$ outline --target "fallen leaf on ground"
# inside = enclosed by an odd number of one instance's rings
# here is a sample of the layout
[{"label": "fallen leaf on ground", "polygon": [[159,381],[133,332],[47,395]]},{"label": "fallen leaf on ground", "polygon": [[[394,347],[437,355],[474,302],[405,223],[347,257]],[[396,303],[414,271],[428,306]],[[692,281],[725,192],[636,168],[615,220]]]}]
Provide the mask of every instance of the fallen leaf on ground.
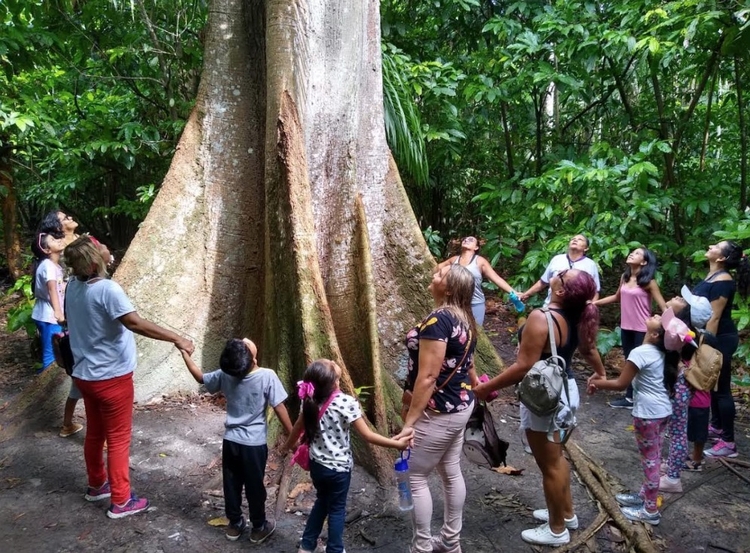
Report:
[{"label": "fallen leaf on ground", "polygon": [[294,499],[302,493],[309,492],[312,488],[312,483],[301,483],[296,485],[294,489],[289,493],[288,498],[290,499]]},{"label": "fallen leaf on ground", "polygon": [[7,478],[6,481],[8,484],[7,489],[11,489],[15,487],[21,483],[23,481],[19,478]]},{"label": "fallen leaf on ground", "polygon": [[517,469],[511,466],[505,466],[501,467],[496,467],[491,470],[501,474],[511,475],[515,476],[517,475],[521,475],[525,469]]},{"label": "fallen leaf on ground", "polygon": [[229,522],[228,520],[225,516],[221,516],[221,517],[214,518],[208,521],[208,525],[215,527],[229,526]]},{"label": "fallen leaf on ground", "polygon": [[609,532],[609,537],[610,541],[617,543],[621,543],[625,541],[625,539],[620,530],[612,523],[608,523],[607,528]]}]

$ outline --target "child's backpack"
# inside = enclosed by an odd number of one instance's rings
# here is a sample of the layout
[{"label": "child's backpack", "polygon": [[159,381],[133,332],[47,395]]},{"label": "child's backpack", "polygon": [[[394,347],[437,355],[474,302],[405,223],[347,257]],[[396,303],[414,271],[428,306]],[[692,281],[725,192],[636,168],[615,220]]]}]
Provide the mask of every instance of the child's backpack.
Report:
[{"label": "child's backpack", "polygon": [[478,402],[467,424],[463,449],[467,458],[478,465],[489,468],[495,468],[506,464],[506,459],[509,442],[500,439],[497,433],[492,416],[484,404]]},{"label": "child's backpack", "polygon": [[[304,435],[304,430],[299,439],[298,445],[294,452],[290,461],[290,465],[297,464],[304,470],[309,471],[310,469],[310,456],[309,445],[303,441]],[[338,395],[339,391],[334,391],[324,403],[319,410],[318,418],[318,422],[320,421],[327,408]]]},{"label": "child's backpack", "polygon": [[690,385],[697,390],[710,391],[716,388],[723,361],[723,354],[718,350],[707,343],[707,338],[710,342],[714,335],[706,332],[701,332],[699,340],[699,345],[692,357],[689,367],[685,373],[685,378]]}]

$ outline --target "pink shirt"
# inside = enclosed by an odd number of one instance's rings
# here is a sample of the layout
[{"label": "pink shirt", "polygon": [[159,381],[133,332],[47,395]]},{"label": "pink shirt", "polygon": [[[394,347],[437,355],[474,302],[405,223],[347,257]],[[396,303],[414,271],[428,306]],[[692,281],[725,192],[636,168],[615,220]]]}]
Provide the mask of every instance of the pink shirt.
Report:
[{"label": "pink shirt", "polygon": [[632,287],[623,284],[620,289],[621,319],[621,329],[642,332],[646,332],[646,321],[651,315],[651,295],[647,290],[637,285]]},{"label": "pink shirt", "polygon": [[709,408],[711,403],[711,399],[710,392],[706,391],[699,390],[695,390],[691,398],[689,403],[689,407],[698,408]]}]

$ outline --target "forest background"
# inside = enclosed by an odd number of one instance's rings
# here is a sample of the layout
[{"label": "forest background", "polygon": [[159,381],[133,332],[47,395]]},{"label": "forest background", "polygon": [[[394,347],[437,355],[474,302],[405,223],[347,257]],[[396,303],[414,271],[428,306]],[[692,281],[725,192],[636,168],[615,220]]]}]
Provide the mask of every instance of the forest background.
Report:
[{"label": "forest background", "polygon": [[[512,2],[494,0],[382,0],[381,9],[384,108],[387,137],[415,213],[433,255],[444,258],[449,239],[471,233],[486,240],[482,253],[520,290],[537,280],[552,255],[564,251],[570,235],[584,231],[591,239],[591,254],[608,276],[604,293],[613,292],[625,255],[641,244],[655,251],[660,261],[659,279],[667,298],[706,270],[701,262],[706,245],[720,239],[750,239],[750,215],[747,210],[750,11],[742,2],[703,1],[591,3],[571,0]],[[124,251],[145,217],[165,175],[196,96],[200,79],[208,5],[205,0],[5,0],[0,7],[0,188],[3,244],[0,263],[16,290],[28,289],[29,236],[46,211],[59,207],[116,251]],[[750,325],[750,308],[738,301],[734,314],[741,330]],[[9,322],[23,327],[27,311],[21,305]],[[737,357],[750,363],[750,344],[741,344]],[[617,333],[604,333],[602,346],[615,342]]]}]

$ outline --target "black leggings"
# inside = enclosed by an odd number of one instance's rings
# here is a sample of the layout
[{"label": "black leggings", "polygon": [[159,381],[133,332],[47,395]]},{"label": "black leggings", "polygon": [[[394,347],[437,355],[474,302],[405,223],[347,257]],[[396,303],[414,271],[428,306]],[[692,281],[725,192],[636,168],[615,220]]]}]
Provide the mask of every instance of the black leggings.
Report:
[{"label": "black leggings", "polygon": [[734,435],[735,405],[731,390],[732,357],[739,345],[738,332],[716,336],[716,348],[723,354],[723,361],[716,391],[711,391],[711,426],[722,431],[722,439],[726,442],[734,442]]},{"label": "black leggings", "polygon": [[[624,356],[626,360],[633,349],[643,344],[646,332],[642,332],[638,331],[621,329],[621,343]],[[629,384],[626,393],[626,397],[632,401],[633,396],[633,389],[632,384]]]}]

